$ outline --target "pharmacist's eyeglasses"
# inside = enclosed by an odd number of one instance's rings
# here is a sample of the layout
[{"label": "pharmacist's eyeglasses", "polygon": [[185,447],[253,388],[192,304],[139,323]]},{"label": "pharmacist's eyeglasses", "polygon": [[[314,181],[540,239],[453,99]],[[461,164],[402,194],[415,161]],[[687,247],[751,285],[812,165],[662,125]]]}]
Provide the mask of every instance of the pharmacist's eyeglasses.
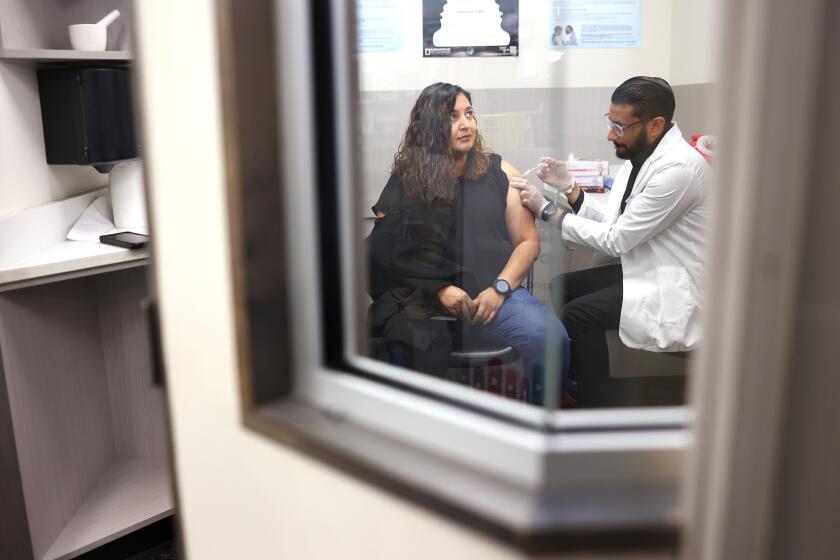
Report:
[{"label": "pharmacist's eyeglasses", "polygon": [[641,120],[627,124],[621,124],[613,122],[609,118],[609,114],[605,114],[604,117],[606,123],[609,131],[614,132],[618,137],[623,137],[625,129],[640,123],[643,121]]}]

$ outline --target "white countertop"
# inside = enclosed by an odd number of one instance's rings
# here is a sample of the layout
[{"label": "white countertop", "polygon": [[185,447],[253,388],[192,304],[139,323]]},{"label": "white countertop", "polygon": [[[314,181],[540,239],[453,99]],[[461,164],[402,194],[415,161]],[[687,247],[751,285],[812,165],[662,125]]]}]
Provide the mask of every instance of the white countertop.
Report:
[{"label": "white countertop", "polygon": [[69,241],[65,236],[82,213],[99,197],[107,193],[107,189],[97,189],[80,195],[30,208],[16,214],[0,218],[0,292],[41,284],[107,272],[120,269],[146,265],[150,260],[149,249],[131,250],[100,243],[97,238],[89,241]]},{"label": "white countertop", "polygon": [[67,277],[72,277],[107,271],[98,269],[107,268],[107,270],[146,265],[150,255],[148,249],[131,250],[104,244],[97,241],[64,241],[28,257],[0,269],[0,291],[18,287],[22,283],[40,279],[58,280]]}]

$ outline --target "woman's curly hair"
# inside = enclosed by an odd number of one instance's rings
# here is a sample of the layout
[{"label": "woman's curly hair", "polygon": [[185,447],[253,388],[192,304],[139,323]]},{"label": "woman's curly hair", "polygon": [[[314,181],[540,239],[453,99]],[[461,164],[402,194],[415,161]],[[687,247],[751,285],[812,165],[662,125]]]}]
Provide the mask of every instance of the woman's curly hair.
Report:
[{"label": "woman's curly hair", "polygon": [[[456,197],[458,178],[455,174],[455,159],[450,149],[451,115],[454,109],[457,95],[463,93],[472,104],[470,93],[457,85],[439,82],[427,87],[422,91],[410,113],[410,120],[392,165],[392,174],[400,178],[408,194],[428,202],[438,199],[452,200]],[[464,169],[464,176],[475,181],[486,173],[490,165],[490,159],[481,136],[476,130],[475,143],[468,154]]]}]

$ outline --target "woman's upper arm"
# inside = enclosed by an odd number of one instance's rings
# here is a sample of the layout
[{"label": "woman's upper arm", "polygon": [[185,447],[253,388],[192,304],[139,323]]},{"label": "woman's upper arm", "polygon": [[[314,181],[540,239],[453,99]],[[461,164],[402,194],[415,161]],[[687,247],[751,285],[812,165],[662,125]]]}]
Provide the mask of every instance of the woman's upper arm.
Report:
[{"label": "woman's upper arm", "polygon": [[[529,210],[522,205],[519,196],[519,191],[509,187],[507,189],[505,218],[508,234],[513,245],[516,246],[523,241],[528,240],[538,240],[538,236],[535,225],[533,216]],[[502,159],[501,165],[502,169],[509,179],[513,177],[520,177],[521,173],[514,166]]]},{"label": "woman's upper arm", "polygon": [[372,208],[376,218],[381,218],[398,210],[401,201],[403,188],[400,180],[393,175],[391,175],[379,198]]}]

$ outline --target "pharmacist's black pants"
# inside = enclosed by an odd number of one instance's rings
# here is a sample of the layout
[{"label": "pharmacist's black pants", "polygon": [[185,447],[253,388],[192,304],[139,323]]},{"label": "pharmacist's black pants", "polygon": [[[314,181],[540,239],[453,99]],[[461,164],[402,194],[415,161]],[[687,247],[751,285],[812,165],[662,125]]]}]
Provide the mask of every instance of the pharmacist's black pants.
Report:
[{"label": "pharmacist's black pants", "polygon": [[570,375],[577,383],[576,399],[580,407],[672,405],[681,404],[684,399],[685,376],[610,378],[608,349],[604,332],[619,329],[623,290],[622,265],[608,265],[564,274],[553,279],[550,286],[552,302],[556,312],[561,318],[571,340],[571,360]]}]

